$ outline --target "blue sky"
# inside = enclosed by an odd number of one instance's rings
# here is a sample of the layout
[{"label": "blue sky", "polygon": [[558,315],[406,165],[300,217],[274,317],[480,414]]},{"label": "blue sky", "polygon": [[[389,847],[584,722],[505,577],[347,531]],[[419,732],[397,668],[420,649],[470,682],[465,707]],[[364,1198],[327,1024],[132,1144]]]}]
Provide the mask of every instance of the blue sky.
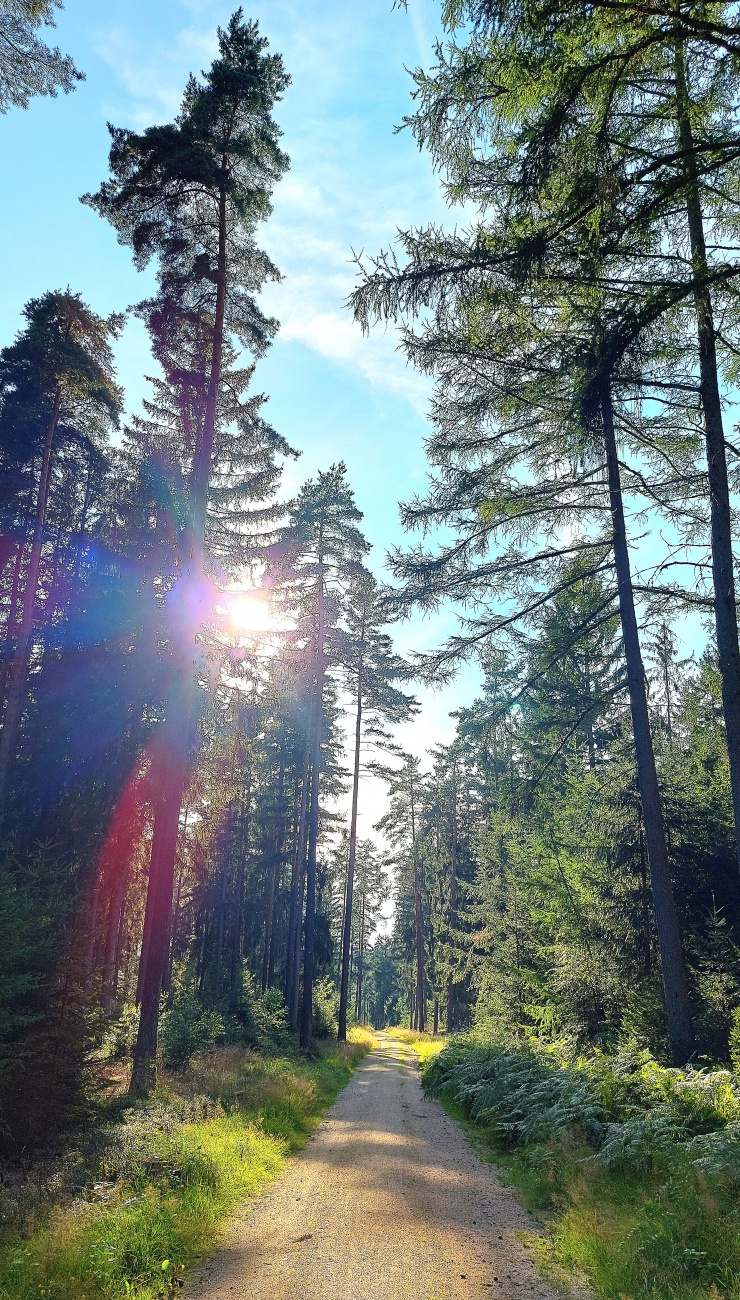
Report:
[{"label": "blue sky", "polygon": [[[406,366],[391,330],[363,338],[343,304],[355,278],[351,250],[374,252],[391,243],[397,229],[435,219],[452,220],[426,156],[420,154],[408,132],[393,133],[410,106],[411,81],[406,69],[429,64],[439,25],[439,0],[410,0],[407,11],[392,9],[392,0],[256,0],[244,7],[283,58],[293,83],[276,113],[293,166],[275,193],[274,213],[261,238],[286,278],[264,294],[264,305],[282,321],[278,339],[258,368],[254,386],[269,395],[268,418],[304,454],[285,479],[288,494],[303,479],[341,458],[346,460],[378,571],[387,548],[402,541],[397,502],[423,488],[426,382]],[[149,276],[137,273],[108,225],[78,201],[83,192],[96,189],[106,173],[108,146],[107,122],[137,128],[173,118],[188,74],[207,66],[215,53],[216,26],[227,21],[233,6],[220,0],[68,0],[49,39],[74,57],[87,79],[71,96],[33,101],[26,112],[15,110],[0,118],[1,243],[4,271],[0,285],[0,347],[15,336],[24,302],[47,289],[70,286],[101,313],[123,309],[146,294]],[[478,678],[471,671],[440,693],[423,692],[424,714],[399,738],[417,753],[452,736],[449,710],[471,701]],[[133,320],[118,347],[119,372],[130,410],[137,409],[151,367],[145,331]],[[403,648],[422,648],[442,638],[440,620],[414,621],[398,631]],[[369,797],[368,815],[377,816],[379,791]]]}]

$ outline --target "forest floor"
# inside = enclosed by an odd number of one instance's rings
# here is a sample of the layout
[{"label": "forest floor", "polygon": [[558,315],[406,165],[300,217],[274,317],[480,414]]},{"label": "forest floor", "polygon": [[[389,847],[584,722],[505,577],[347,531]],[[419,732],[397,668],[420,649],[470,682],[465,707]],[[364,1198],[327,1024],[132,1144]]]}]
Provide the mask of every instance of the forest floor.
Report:
[{"label": "forest floor", "polygon": [[510,1192],[499,1184],[491,1167],[477,1159],[460,1129],[437,1102],[423,1096],[414,1052],[387,1034],[377,1034],[378,1044],[347,1085],[303,1152],[294,1159],[283,1176],[229,1225],[218,1251],[185,1278],[184,1296],[192,1300],[229,1300],[248,1295],[251,1300],[413,1300],[472,1300],[483,1296],[504,1300],[554,1300],[555,1294],[542,1280],[520,1238],[534,1230],[532,1221]]}]

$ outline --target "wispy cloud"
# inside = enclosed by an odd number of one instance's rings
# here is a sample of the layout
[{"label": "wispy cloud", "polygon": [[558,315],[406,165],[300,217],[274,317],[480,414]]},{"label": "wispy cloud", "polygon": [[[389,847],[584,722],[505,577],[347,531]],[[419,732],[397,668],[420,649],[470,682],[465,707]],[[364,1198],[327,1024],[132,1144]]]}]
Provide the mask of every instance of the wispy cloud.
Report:
[{"label": "wispy cloud", "polygon": [[[276,191],[274,214],[261,236],[286,278],[265,293],[265,306],[282,321],[278,343],[298,343],[344,370],[409,402],[418,413],[426,410],[430,384],[406,365],[394,330],[378,330],[366,339],[351,319],[345,302],[355,280],[352,250],[375,252],[393,241],[397,229],[442,215],[444,204],[430,167],[406,136],[394,137],[393,127],[405,102],[407,80],[403,65],[429,61],[431,0],[412,0],[407,13],[389,15],[372,5],[326,5],[314,0],[263,0],[250,7],[274,48],[281,50],[294,82],[278,112],[292,159],[291,171]],[[139,128],[177,113],[186,76],[209,63],[216,48],[215,27],[228,19],[228,8],[218,0],[181,0],[189,19],[169,44],[143,50],[134,33],[117,26],[100,27],[93,46],[114,75],[109,114],[113,120]]]}]

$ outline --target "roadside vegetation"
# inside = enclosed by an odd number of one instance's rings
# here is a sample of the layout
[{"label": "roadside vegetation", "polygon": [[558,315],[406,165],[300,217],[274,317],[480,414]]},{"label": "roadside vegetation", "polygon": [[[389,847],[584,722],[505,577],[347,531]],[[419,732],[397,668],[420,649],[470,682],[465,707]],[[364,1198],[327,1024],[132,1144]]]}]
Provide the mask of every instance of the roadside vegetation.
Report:
[{"label": "roadside vegetation", "polygon": [[395,1026],[387,1030],[388,1034],[405,1045],[412,1047],[418,1056],[419,1062],[422,1067],[441,1052],[445,1045],[445,1037],[440,1035],[433,1035],[423,1032],[413,1030],[400,1026]]},{"label": "roadside vegetation", "polygon": [[292,1051],[278,1057],[229,1045],[195,1056],[182,1071],[163,1073],[158,1090],[147,1100],[133,1103],[118,1095],[101,1104],[98,1123],[85,1130],[81,1149],[71,1149],[0,1190],[2,1244],[0,1248],[0,1297],[4,1300],[119,1300],[151,1300],[174,1289],[187,1266],[213,1246],[219,1225],[240,1203],[255,1195],[282,1169],[287,1156],[300,1149],[374,1040],[367,1030],[350,1029],[347,1043],[318,1039],[311,1059]]},{"label": "roadside vegetation", "polygon": [[611,1055],[578,1052],[572,1045],[471,1037],[454,1042],[422,1065],[424,1089],[473,1130],[530,1209],[545,1214],[550,1234],[532,1242],[544,1274],[561,1285],[585,1275],[599,1300],[730,1300],[740,1293],[740,1082],[736,1073],[725,1069],[665,1068],[647,1050],[624,1050]]}]

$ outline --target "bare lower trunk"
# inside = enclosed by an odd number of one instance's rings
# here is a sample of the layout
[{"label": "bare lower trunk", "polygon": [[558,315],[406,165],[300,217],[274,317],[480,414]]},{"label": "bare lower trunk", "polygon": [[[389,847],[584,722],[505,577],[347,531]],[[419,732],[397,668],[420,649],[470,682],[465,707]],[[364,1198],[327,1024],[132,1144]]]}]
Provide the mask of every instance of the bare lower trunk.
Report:
[{"label": "bare lower trunk", "polygon": [[312,1034],[316,892],[316,865],[319,828],[319,801],[325,667],[325,635],[323,526],[319,525],[318,546],[317,619],[316,671],[312,747],[312,775],[308,824],[308,850],[306,866],[306,898],[304,938],[303,995],[300,1029],[300,1047],[306,1051],[310,1046]]},{"label": "bare lower trunk", "polygon": [[300,950],[300,936],[302,912],[302,887],[307,829],[308,803],[310,784],[310,732],[306,739],[306,748],[304,760],[295,848],[292,865],[286,972],[286,1001],[291,1029],[296,1030],[298,1018],[298,961]]},{"label": "bare lower trunk", "polygon": [[610,389],[606,386],[602,394],[603,427],[613,531],[613,546],[638,776],[655,917],[660,950],[667,1023],[673,1057],[676,1064],[684,1064],[692,1054],[694,1046],[688,989],[678,918],[667,854],[663,812],[647,705],[645,679],[633,593]]},{"label": "bare lower trunk", "polygon": [[708,272],[702,208],[696,173],[695,153],[683,49],[679,43],[675,57],[676,91],[679,133],[688,185],[686,193],[686,210],[696,288],[694,295],[698,334],[700,393],[704,422],[710,501],[711,538],[715,623],[729,761],[737,854],[740,865],[740,662],[733,560],[732,522],[712,304],[707,282]]},{"label": "bare lower trunk", "polygon": [[412,838],[412,857],[415,933],[416,977],[416,1028],[421,1032],[425,1032],[425,963],[423,917],[420,870],[420,865],[417,850],[416,833],[415,795],[412,774],[410,789],[411,824]]},{"label": "bare lower trunk", "polygon": [[181,699],[175,702],[170,714],[162,785],[154,825],[147,896],[147,910],[150,919],[149,938],[141,982],[139,1026],[133,1056],[133,1068],[129,1091],[134,1096],[147,1096],[155,1084],[160,1000],[167,957],[180,812],[187,782],[188,770],[187,754],[190,711],[190,691],[184,691]]},{"label": "bare lower trunk", "polygon": [[[358,668],[354,759],[349,847],[343,923],[341,969],[340,998],[338,1020],[338,1041],[346,1041],[351,949],[351,928],[357,836],[358,803],[362,726],[363,690],[363,656],[361,650]],[[364,610],[360,638],[364,637]]]}]

